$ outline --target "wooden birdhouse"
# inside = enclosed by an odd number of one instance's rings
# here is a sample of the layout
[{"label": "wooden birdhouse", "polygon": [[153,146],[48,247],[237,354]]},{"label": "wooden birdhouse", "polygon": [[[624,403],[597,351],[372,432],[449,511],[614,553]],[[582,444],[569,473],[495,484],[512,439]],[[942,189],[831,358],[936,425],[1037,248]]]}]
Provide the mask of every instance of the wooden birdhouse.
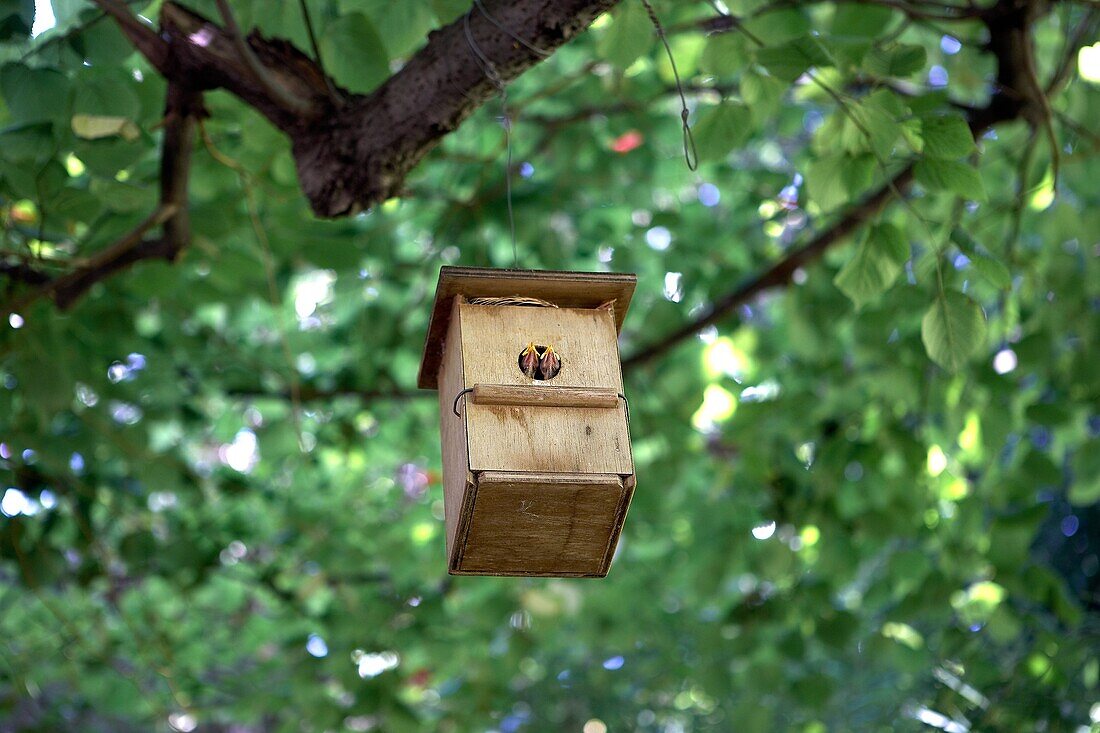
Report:
[{"label": "wooden birdhouse", "polygon": [[419,387],[439,391],[448,570],[452,574],[537,576],[606,576],[635,485],[628,425],[629,411],[623,391],[617,339],[636,281],[635,275],[445,267],[441,271],[419,376]]}]

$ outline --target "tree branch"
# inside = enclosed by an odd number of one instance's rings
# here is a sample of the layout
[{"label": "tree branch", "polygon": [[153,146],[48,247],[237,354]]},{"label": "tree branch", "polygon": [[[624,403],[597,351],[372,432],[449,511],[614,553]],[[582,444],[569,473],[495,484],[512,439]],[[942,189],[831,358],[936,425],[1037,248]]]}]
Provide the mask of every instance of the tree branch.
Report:
[{"label": "tree branch", "polygon": [[911,165],[894,176],[874,193],[849,210],[831,226],[817,235],[805,245],[717,300],[706,313],[625,359],[622,364],[624,371],[640,366],[661,356],[678,344],[703,329],[724,319],[737,308],[767,290],[787,285],[796,270],[817,260],[830,248],[840,242],[879,212],[895,195],[895,191],[904,191],[912,180],[913,170]]},{"label": "tree branch", "polygon": [[[200,95],[192,89],[170,84],[167,95],[160,172],[160,202],[157,208],[131,231],[109,246],[92,254],[78,269],[52,278],[40,272],[36,289],[0,308],[5,313],[17,312],[43,297],[52,297],[61,309],[68,308],[95,284],[143,259],[162,258],[173,262],[190,241],[190,222],[187,200],[190,165],[196,121],[205,114]],[[162,227],[161,236],[147,239],[146,233],[158,226]],[[22,281],[29,282],[27,273],[23,272]]]},{"label": "tree branch", "polygon": [[307,114],[311,110],[308,101],[299,98],[271,78],[267,69],[258,59],[240,30],[229,6],[227,0],[215,0],[227,31],[240,57],[244,62],[254,81],[262,87],[267,94],[288,110],[298,114]]},{"label": "tree branch", "polygon": [[33,285],[41,285],[49,281],[50,277],[47,273],[23,263],[8,263],[0,262],[0,273],[12,280]]},{"label": "tree branch", "polygon": [[[997,89],[985,107],[973,109],[969,115],[969,123],[975,138],[996,124],[1021,117],[1030,120],[1046,106],[1045,95],[1041,101],[1035,99],[1033,66],[1031,30],[1035,22],[1050,7],[1040,0],[999,0],[995,5],[983,9],[980,17],[990,32],[989,48],[998,62]],[[910,165],[802,247],[715,301],[706,313],[624,359],[623,369],[640,366],[666,353],[675,346],[707,327],[722,321],[739,307],[767,290],[788,285],[795,270],[817,260],[830,248],[840,243],[877,213],[896,196],[904,194],[912,182],[913,170]]]},{"label": "tree branch", "polygon": [[[302,188],[317,216],[336,217],[351,215],[400,194],[407,174],[441,138],[455,129],[497,90],[472,48],[488,60],[499,79],[509,82],[545,57],[539,51],[552,51],[569,41],[619,0],[562,0],[558,2],[484,0],[485,13],[473,13],[429,34],[427,44],[375,91],[365,96],[341,91],[344,104],[336,105],[329,93],[329,83],[317,63],[286,41],[265,38],[254,30],[247,38],[247,54],[242,52],[235,33],[171,1],[162,6],[160,17],[162,43],[152,44],[146,34],[152,33],[131,16],[121,17],[116,0],[95,0],[115,17],[136,46],[170,80],[184,80],[198,90],[225,88],[255,108],[290,137]],[[301,105],[288,105],[284,97],[300,100]]]},{"label": "tree branch", "polygon": [[1085,44],[1088,39],[1095,36],[1100,25],[1100,7],[1091,6],[1086,15],[1066,40],[1063,52],[1056,68],[1045,88],[1045,92],[1048,97],[1056,94],[1067,83],[1076,67],[1078,50]]}]

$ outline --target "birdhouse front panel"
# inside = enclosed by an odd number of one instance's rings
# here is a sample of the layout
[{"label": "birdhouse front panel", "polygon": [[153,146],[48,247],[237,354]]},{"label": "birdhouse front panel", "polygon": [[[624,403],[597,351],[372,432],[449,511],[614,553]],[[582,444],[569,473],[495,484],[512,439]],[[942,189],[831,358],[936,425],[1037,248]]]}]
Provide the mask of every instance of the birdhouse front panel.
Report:
[{"label": "birdhouse front panel", "polygon": [[[481,385],[506,385],[526,388],[531,404],[486,404],[479,398],[467,401],[466,412],[471,471],[487,470],[633,474],[625,405],[618,397],[622,390],[615,325],[611,310],[462,304],[460,308],[463,370],[466,388]],[[550,380],[528,378],[517,364],[517,356],[530,343],[553,346],[560,360],[560,371]],[[539,393],[554,392],[566,388],[599,388],[614,407],[584,407],[582,398],[573,406],[538,406]],[[524,402],[522,389],[512,402]]]},{"label": "birdhouse front panel", "polygon": [[635,485],[616,333],[634,288],[634,276],[603,273],[571,273],[442,268],[419,383],[439,389],[448,564],[451,574],[567,576],[604,576],[608,571]]}]

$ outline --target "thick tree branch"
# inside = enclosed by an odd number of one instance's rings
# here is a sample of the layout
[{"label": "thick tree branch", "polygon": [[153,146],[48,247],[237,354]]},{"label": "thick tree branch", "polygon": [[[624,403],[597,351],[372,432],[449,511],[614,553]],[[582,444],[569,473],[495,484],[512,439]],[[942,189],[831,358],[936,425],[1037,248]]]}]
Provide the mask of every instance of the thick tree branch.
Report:
[{"label": "thick tree branch", "polygon": [[341,92],[342,104],[333,103],[326,78],[316,62],[284,40],[264,38],[255,31],[248,36],[246,54],[232,31],[170,1],[161,6],[161,44],[151,43],[146,28],[131,17],[121,17],[115,0],[96,0],[118,20],[126,33],[169,80],[184,80],[196,89],[225,88],[258,110],[290,137],[302,187],[315,213],[326,218],[350,215],[400,194],[406,175],[441,138],[452,131],[497,90],[472,47],[491,63],[493,72],[507,83],[544,58],[532,48],[549,53],[570,40],[619,0],[522,0],[484,0],[485,13],[475,12],[429,35],[427,44],[375,91],[365,96]]}]

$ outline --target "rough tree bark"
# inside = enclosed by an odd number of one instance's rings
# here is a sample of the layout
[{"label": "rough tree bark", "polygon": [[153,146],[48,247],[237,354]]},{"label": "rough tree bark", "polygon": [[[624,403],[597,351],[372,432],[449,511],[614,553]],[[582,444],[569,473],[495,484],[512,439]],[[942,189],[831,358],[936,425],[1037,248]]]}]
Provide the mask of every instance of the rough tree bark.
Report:
[{"label": "rough tree bark", "polygon": [[[187,182],[195,122],[203,116],[202,93],[214,89],[226,89],[260,112],[289,137],[302,189],[318,217],[349,216],[400,194],[407,175],[441,138],[455,129],[499,89],[576,36],[620,0],[478,0],[466,15],[428,35],[427,43],[374,92],[362,96],[336,87],[314,60],[285,40],[265,38],[255,30],[243,39],[226,3],[218,3],[227,22],[225,27],[169,0],[161,6],[159,31],[143,23],[122,0],[93,0],[168,82],[162,160],[160,205],[133,231],[72,272],[54,278],[25,265],[0,264],[0,274],[35,289],[0,307],[6,315],[48,296],[64,309],[76,302],[92,285],[146,258],[176,259],[188,242]],[[145,236],[159,226],[161,236]]]},{"label": "rough tree bark", "polygon": [[[245,41],[269,79],[301,103],[289,104],[255,76],[230,30],[171,1],[162,5],[159,36],[135,27],[128,10],[109,0],[96,1],[115,16],[137,47],[168,80],[183,82],[200,91],[224,87],[258,110],[290,138],[302,188],[317,216],[338,217],[354,214],[399,194],[407,174],[440,139],[452,131],[498,90],[472,49],[471,40],[503,82],[511,81],[578,34],[619,0],[483,0],[482,7],[429,35],[425,46],[375,91],[363,96],[338,89],[335,100],[330,94],[324,75],[312,59],[284,40],[265,38],[254,30]],[[514,38],[546,53],[541,55]]]}]

